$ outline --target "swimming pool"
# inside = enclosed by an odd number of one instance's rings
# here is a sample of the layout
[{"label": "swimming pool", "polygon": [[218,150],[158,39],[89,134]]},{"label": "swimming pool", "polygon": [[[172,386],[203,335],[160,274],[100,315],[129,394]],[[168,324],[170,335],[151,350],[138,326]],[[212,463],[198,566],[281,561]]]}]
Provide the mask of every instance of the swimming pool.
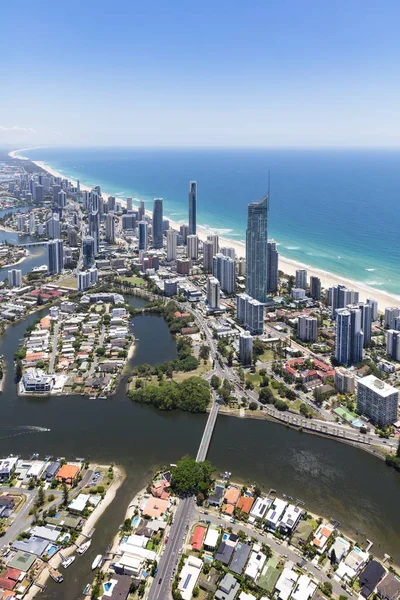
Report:
[{"label": "swimming pool", "polygon": [[104,595],[109,597],[112,596],[113,590],[118,581],[114,579],[111,579],[110,581],[103,583]]},{"label": "swimming pool", "polygon": [[139,517],[137,516],[135,517],[134,518],[132,524],[133,527],[136,527],[139,521]]},{"label": "swimming pool", "polygon": [[53,556],[57,549],[57,545],[52,544],[47,550],[47,555],[49,558]]}]

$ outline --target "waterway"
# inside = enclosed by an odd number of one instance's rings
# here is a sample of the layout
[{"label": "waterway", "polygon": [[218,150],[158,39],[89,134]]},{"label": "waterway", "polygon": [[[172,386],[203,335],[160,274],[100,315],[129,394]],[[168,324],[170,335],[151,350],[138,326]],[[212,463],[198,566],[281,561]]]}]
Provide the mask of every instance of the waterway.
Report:
[{"label": "waterway", "polygon": [[[80,598],[84,585],[92,579],[90,566],[96,554],[105,550],[123,520],[126,509],[135,492],[142,487],[156,466],[174,462],[185,454],[196,454],[207,416],[176,412],[170,413],[158,412],[150,407],[134,404],[126,397],[124,379],[115,395],[105,400],[92,400],[79,396],[44,398],[21,398],[16,395],[12,374],[12,358],[27,325],[39,316],[48,313],[44,310],[11,327],[0,340],[0,354],[4,354],[8,365],[5,389],[0,398],[0,457],[13,452],[28,457],[35,452],[70,458],[79,455],[101,463],[117,462],[127,471],[127,477],[114,500],[97,524],[91,548],[68,569],[65,583],[58,585],[50,581],[45,593],[36,597],[66,600]],[[244,482],[258,482],[267,492],[269,487],[303,500],[309,510],[340,521],[345,531],[364,540],[368,538],[374,541],[373,551],[379,556],[388,551],[400,564],[400,529],[399,524],[400,476],[376,458],[350,446],[292,430],[271,422],[219,416],[208,457],[219,471],[231,470],[234,478]],[[162,317],[142,315],[134,318],[133,327],[138,340],[136,350],[130,364],[157,363],[176,357],[175,344]],[[143,300],[129,299],[136,306],[143,306]]]},{"label": "waterway", "polygon": [[[32,270],[33,267],[40,266],[46,263],[46,248],[43,246],[34,247],[29,247],[29,252],[25,260],[18,264],[15,268],[20,269],[24,275]],[[22,244],[31,242],[37,240],[27,235],[20,235],[16,232],[5,231],[0,229],[0,244],[7,242],[14,244]],[[16,207],[4,210],[0,210],[0,218],[4,217],[6,214],[19,212],[24,213],[28,211],[28,207]],[[14,267],[7,267],[5,268],[0,268],[0,281],[3,281],[8,275],[8,270]]]}]

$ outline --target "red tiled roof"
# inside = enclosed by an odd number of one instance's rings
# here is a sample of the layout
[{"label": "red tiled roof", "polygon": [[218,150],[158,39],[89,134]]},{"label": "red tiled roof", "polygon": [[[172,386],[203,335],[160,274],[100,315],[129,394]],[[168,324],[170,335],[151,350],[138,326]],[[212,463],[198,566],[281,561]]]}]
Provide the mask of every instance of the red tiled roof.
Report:
[{"label": "red tiled roof", "polygon": [[195,550],[200,551],[202,547],[206,531],[205,527],[197,526],[193,535],[191,545],[192,543],[192,550]]}]

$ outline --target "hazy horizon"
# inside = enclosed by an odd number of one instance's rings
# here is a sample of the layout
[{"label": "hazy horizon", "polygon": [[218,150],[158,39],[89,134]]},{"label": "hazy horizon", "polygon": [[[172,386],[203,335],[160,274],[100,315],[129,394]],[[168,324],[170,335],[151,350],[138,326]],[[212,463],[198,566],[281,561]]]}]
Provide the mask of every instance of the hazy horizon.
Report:
[{"label": "hazy horizon", "polygon": [[47,145],[98,147],[301,148],[400,147],[400,80],[398,73],[400,42],[398,31],[400,4],[394,0],[388,0],[383,9],[373,0],[339,0],[332,5],[311,0],[305,4],[299,0],[269,1],[256,0],[248,5],[224,0],[216,4],[207,0],[199,5],[189,5],[182,0],[175,0],[167,5],[159,0],[149,4],[119,0],[111,5],[103,0],[81,3],[75,0],[62,5],[43,0],[39,8],[27,0],[22,0],[17,6],[7,2],[2,8],[2,25],[0,74],[3,84],[0,99],[0,145],[14,148]]}]

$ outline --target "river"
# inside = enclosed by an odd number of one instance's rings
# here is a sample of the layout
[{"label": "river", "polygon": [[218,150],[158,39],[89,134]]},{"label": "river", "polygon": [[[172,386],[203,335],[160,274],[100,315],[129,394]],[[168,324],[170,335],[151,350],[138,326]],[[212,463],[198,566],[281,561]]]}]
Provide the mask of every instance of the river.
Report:
[{"label": "river", "polygon": [[[8,270],[12,268],[20,269],[24,275],[29,272],[35,267],[45,264],[47,259],[46,254],[46,248],[43,246],[34,247],[29,248],[28,256],[20,263],[14,267],[0,268],[0,281],[3,281],[8,275]],[[16,232],[10,232],[0,229],[0,244],[6,242],[14,244],[21,244],[28,243],[32,241],[36,241],[36,238],[32,238],[28,235],[20,235]],[[0,218],[4,217],[6,214],[19,212],[24,213],[30,208],[28,207],[16,207],[11,209],[0,210]]]},{"label": "river", "polygon": [[[186,453],[196,454],[207,416],[179,412],[165,413],[132,402],[126,397],[124,380],[114,396],[104,400],[92,400],[79,396],[44,398],[17,397],[12,376],[12,358],[27,325],[48,311],[44,309],[22,322],[10,327],[0,341],[0,354],[4,354],[8,365],[5,389],[0,398],[0,456],[15,452],[27,458],[33,454],[73,457],[79,455],[101,463],[118,462],[127,471],[127,477],[116,498],[98,522],[91,548],[68,569],[65,583],[59,586],[50,581],[46,592],[39,597],[65,600],[79,598],[85,585],[92,577],[90,567],[95,555],[105,550],[123,519],[127,507],[134,494],[147,480],[155,466],[174,462]],[[344,531],[363,540],[367,537],[374,542],[373,553],[382,556],[386,551],[400,563],[400,530],[399,526],[400,476],[376,458],[355,448],[326,439],[294,431],[275,423],[219,415],[208,457],[219,471],[230,470],[238,481],[258,482],[267,492],[270,487],[304,501],[309,510],[340,521]],[[176,357],[176,345],[162,317],[142,315],[134,318],[133,326],[138,342],[131,364],[159,363]],[[134,306],[143,306],[143,300],[130,298]]]}]

